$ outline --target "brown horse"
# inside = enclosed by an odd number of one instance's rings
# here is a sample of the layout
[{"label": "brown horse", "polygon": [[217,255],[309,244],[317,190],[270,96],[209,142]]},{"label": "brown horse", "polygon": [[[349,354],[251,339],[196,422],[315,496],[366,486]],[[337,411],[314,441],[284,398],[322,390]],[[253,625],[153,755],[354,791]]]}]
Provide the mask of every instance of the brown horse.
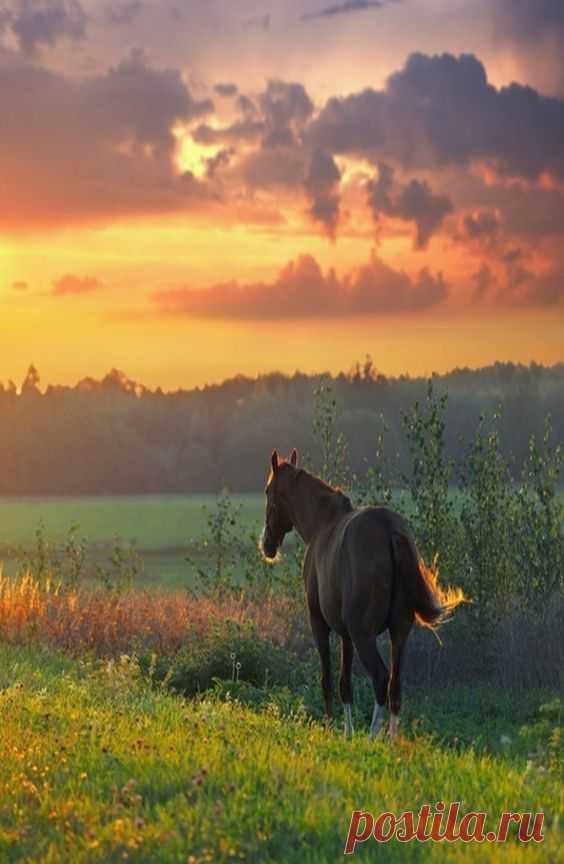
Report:
[{"label": "brown horse", "polygon": [[[355,648],[373,684],[375,700],[369,738],[374,738],[382,723],[382,712],[387,700],[390,711],[390,737],[396,737],[401,700],[401,675],[407,639],[414,622],[432,628],[438,626],[465,597],[460,589],[443,590],[437,585],[436,577],[420,560],[408,525],[400,515],[384,507],[354,509],[348,497],[297,466],[297,454],[294,450],[289,461],[280,460],[275,450],[272,455],[272,467],[266,489],[266,517],[262,543],[264,556],[274,558],[286,534],[295,528],[306,545],[303,571],[306,595],[312,631],[321,658],[321,682],[328,724],[332,716],[332,703],[329,634],[333,629],[342,639],[340,694],[344,706],[346,738],[352,737],[352,665]],[[387,629],[391,640],[391,675],[377,650],[376,636]]]}]

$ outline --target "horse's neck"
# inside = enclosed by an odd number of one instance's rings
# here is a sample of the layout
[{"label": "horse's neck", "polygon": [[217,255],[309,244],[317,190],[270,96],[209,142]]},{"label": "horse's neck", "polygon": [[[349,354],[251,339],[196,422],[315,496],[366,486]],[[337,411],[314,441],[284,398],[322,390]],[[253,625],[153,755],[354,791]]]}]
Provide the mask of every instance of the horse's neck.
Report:
[{"label": "horse's neck", "polygon": [[309,544],[316,534],[335,519],[339,514],[348,508],[342,503],[349,500],[344,498],[341,494],[305,471],[298,492],[297,488],[293,497],[293,518],[294,526],[305,543]]}]

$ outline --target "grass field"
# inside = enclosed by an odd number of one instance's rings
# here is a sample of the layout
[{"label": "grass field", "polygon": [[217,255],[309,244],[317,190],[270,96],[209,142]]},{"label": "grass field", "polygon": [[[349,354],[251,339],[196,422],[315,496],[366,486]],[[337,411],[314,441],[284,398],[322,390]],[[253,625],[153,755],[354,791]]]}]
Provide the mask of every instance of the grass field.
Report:
[{"label": "grass field", "polygon": [[[78,534],[95,547],[108,548],[117,537],[122,543],[134,545],[143,563],[142,582],[177,587],[190,582],[190,572],[185,560],[190,544],[202,537],[206,530],[206,508],[213,508],[217,497],[213,495],[199,495],[183,496],[170,495],[166,496],[47,498],[0,498],[0,560],[9,574],[15,571],[18,561],[34,548],[36,530],[41,526],[47,541],[53,544],[63,543],[72,525],[78,525]],[[241,527],[248,533],[255,525],[258,534],[264,518],[264,494],[234,495],[232,500],[240,509]]]},{"label": "grass field", "polygon": [[511,836],[507,844],[457,844],[453,845],[390,842],[384,849],[371,840],[355,852],[361,860],[408,861],[433,860],[525,861],[557,862],[560,848],[557,815],[561,808],[559,777],[544,764],[528,760],[527,744],[500,746],[500,728],[506,730],[508,741],[518,741],[517,727],[536,702],[534,693],[509,712],[501,694],[488,694],[490,716],[497,712],[502,724],[490,722],[480,752],[456,739],[458,717],[466,734],[485,733],[478,692],[445,692],[411,710],[412,719],[436,735],[410,733],[393,747],[384,741],[370,744],[362,732],[347,744],[339,734],[297,718],[284,719],[272,708],[260,713],[213,696],[189,702],[143,682],[129,662],[104,664],[73,660],[43,649],[1,646],[0,651],[0,765],[0,861],[5,862],[190,862],[309,862],[319,864],[341,860],[352,809],[374,812],[416,810],[424,803],[460,801],[462,811],[485,810],[494,826],[502,810],[545,812],[545,842],[520,846]]},{"label": "grass field", "polygon": [[[188,495],[91,497],[0,498],[0,561],[9,575],[17,569],[18,564],[35,545],[37,528],[41,525],[47,542],[54,544],[63,543],[73,525],[78,526],[78,535],[84,538],[91,547],[108,549],[115,539],[135,547],[143,564],[139,582],[175,588],[190,584],[193,578],[185,559],[193,544],[206,534],[206,514],[215,507],[217,496],[211,495]],[[252,530],[258,536],[264,522],[264,494],[231,495],[233,503],[240,509],[239,525],[246,537]],[[564,501],[564,489],[561,494]]]},{"label": "grass field", "polygon": [[[54,542],[62,541],[73,524],[79,525],[80,532],[92,543],[110,542],[116,535],[127,542],[135,543],[140,549],[155,550],[185,546],[203,533],[205,526],[205,507],[213,507],[217,496],[209,495],[124,496],[63,498],[57,497],[35,498],[0,498],[1,544],[28,545],[33,542],[35,530],[41,522],[48,538]],[[234,495],[233,499],[241,508],[242,523],[249,526],[261,520],[264,514],[264,494]]]},{"label": "grass field", "polygon": [[[506,844],[391,842],[384,847],[371,840],[355,851],[363,860],[410,861],[560,862],[562,803],[561,703],[553,689],[509,689],[482,682],[458,684],[439,686],[406,686],[399,742],[368,742],[366,732],[374,698],[368,679],[355,677],[355,738],[343,741],[341,708],[333,731],[323,728],[318,666],[301,596],[291,587],[241,596],[238,582],[232,595],[199,596],[167,589],[190,583],[186,554],[198,554],[213,569],[216,552],[201,542],[216,501],[212,495],[106,499],[4,499],[0,504],[3,558],[32,552],[40,523],[44,540],[61,547],[72,524],[94,549],[108,548],[116,536],[140,550],[146,571],[134,588],[52,582],[42,570],[0,583],[0,863],[51,864],[130,861],[197,864],[234,861],[324,864],[341,860],[352,811],[415,813],[425,804],[460,802],[461,812],[486,811],[488,830],[495,829],[503,811],[545,813],[545,842],[520,844],[513,828]],[[262,526],[264,499],[260,496],[236,496],[242,515],[234,530],[247,536]],[[458,650],[474,650],[464,639]]]}]

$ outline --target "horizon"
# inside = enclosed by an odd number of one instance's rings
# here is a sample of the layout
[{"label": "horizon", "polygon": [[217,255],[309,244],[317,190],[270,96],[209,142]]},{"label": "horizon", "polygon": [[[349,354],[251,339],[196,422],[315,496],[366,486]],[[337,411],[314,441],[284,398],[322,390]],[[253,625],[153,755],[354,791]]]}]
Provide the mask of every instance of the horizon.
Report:
[{"label": "horizon", "polygon": [[281,376],[290,380],[301,376],[312,380],[327,378],[334,380],[340,377],[351,378],[369,368],[369,372],[367,377],[374,381],[382,378],[387,381],[394,382],[407,379],[413,382],[447,378],[461,373],[477,374],[490,372],[499,367],[505,368],[509,367],[525,371],[540,369],[546,372],[554,371],[564,366],[564,361],[546,364],[532,360],[527,363],[499,360],[479,367],[463,366],[455,366],[443,372],[433,371],[428,374],[412,374],[404,371],[398,375],[388,375],[375,364],[371,356],[367,355],[364,361],[356,361],[347,368],[334,371],[326,369],[307,371],[298,368],[288,372],[274,368],[250,376],[236,371],[230,376],[214,381],[208,381],[198,384],[167,389],[160,384],[149,385],[143,381],[130,377],[125,370],[114,367],[98,378],[91,375],[86,375],[71,382],[44,381],[41,371],[34,363],[28,364],[25,374],[21,378],[19,384],[12,379],[0,379],[0,391],[10,385],[15,387],[17,395],[21,395],[24,383],[29,374],[38,375],[34,386],[43,396],[50,389],[64,388],[75,389],[85,382],[101,384],[106,380],[119,377],[125,383],[132,384],[144,391],[153,393],[159,390],[166,395],[173,395],[179,392],[191,392],[222,387],[236,381],[255,383],[270,377]]},{"label": "horizon", "polygon": [[94,0],[4,0],[0,9],[0,96],[10,121],[0,142],[0,326],[6,378],[22,380],[32,355],[45,380],[64,384],[117,367],[149,387],[190,388],[223,381],[234,375],[257,376],[271,369],[339,372],[365,353],[378,357],[385,376],[443,374],[455,367],[481,368],[497,361],[552,364],[564,361],[564,7],[549,0],[475,0],[470,9],[462,0],[383,0],[373,3],[318,0],[209,2]]}]

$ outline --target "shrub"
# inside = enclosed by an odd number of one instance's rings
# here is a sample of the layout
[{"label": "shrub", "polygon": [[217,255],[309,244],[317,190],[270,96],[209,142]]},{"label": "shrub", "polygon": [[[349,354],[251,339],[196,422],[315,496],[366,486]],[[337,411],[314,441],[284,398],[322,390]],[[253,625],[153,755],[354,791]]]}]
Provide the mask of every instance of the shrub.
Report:
[{"label": "shrub", "polygon": [[255,625],[250,622],[243,623],[231,620],[217,621],[204,632],[188,627],[182,646],[172,658],[165,656],[155,658],[145,655],[141,661],[141,668],[157,681],[165,681],[173,689],[185,695],[191,695],[211,688],[215,680],[229,678],[236,684],[244,682],[255,687],[264,687],[270,685],[294,685],[299,682],[301,674],[300,662],[294,653],[260,636]]}]

